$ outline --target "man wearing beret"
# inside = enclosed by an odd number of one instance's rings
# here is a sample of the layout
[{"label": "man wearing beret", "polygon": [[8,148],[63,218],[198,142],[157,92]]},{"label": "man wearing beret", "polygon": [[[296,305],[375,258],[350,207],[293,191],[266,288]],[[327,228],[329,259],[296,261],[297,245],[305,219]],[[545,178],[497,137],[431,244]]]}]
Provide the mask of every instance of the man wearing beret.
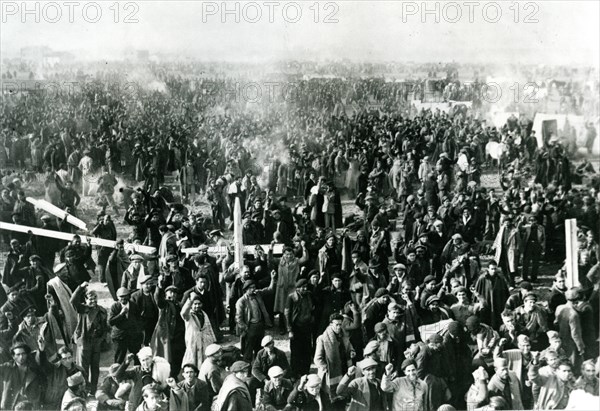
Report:
[{"label": "man wearing beret", "polygon": [[273,326],[263,300],[262,294],[266,292],[272,292],[274,288],[276,273],[273,269],[271,275],[271,282],[268,288],[257,290],[256,283],[252,280],[246,280],[243,286],[244,295],[236,302],[236,317],[237,332],[241,339],[241,347],[244,359],[248,362],[251,363],[255,354],[260,350],[260,343],[265,333],[265,328]]}]

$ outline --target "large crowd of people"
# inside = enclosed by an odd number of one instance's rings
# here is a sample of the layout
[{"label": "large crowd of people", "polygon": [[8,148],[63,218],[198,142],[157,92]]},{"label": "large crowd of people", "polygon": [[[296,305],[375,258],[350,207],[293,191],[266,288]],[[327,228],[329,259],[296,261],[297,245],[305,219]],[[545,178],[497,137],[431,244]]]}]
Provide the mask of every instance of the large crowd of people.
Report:
[{"label": "large crowd of people", "polygon": [[[0,294],[0,410],[83,410],[95,401],[98,410],[215,410],[219,411],[274,410],[463,410],[570,409],[599,402],[600,182],[590,160],[574,163],[572,133],[568,127],[542,142],[534,133],[532,118],[511,116],[503,127],[495,128],[481,118],[486,102],[450,112],[411,110],[409,101],[431,85],[425,80],[412,86],[364,76],[349,80],[325,76],[295,79],[288,93],[254,102],[235,91],[241,81],[233,76],[202,78],[168,65],[153,74],[155,86],[126,89],[119,71],[106,72],[66,93],[24,92],[6,98],[0,142],[0,221],[74,234],[71,241],[6,230],[0,236],[4,248]],[[38,210],[25,198],[43,183],[46,200],[88,223],[89,232],[78,231],[69,221]],[[430,87],[444,99],[477,100],[478,85],[464,85],[450,75],[448,80]],[[565,220],[576,219],[578,228],[576,261],[566,266]],[[236,263],[236,241],[230,240],[239,200],[244,260]],[[506,151],[499,165],[492,162],[485,148],[489,142],[502,143]],[[598,139],[594,123],[586,123],[586,145],[590,154]],[[90,236],[115,241],[115,247],[91,245]],[[551,277],[551,290],[546,288],[542,275]],[[111,364],[101,373],[101,362]],[[99,304],[102,295],[111,303]]]}]

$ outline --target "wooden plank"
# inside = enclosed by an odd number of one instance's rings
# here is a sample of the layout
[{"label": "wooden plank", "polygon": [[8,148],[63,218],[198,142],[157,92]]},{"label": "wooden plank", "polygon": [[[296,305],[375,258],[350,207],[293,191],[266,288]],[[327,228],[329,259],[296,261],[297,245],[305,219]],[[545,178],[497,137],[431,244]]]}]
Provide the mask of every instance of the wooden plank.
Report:
[{"label": "wooden plank", "polygon": [[[228,253],[228,248],[225,246],[209,246],[208,253],[211,254],[222,255]],[[254,245],[247,245],[243,247],[243,254],[253,254],[256,246]],[[283,254],[283,244],[275,244],[273,252],[274,255],[279,255]],[[192,247],[190,248],[186,248],[181,251],[187,254],[198,254],[198,247]],[[270,244],[262,244],[261,246],[267,253],[269,249]]]},{"label": "wooden plank", "polygon": [[234,207],[234,235],[233,239],[234,243],[234,251],[235,263],[237,267],[242,267],[243,263],[243,234],[242,221],[241,206],[239,197],[236,197]]},{"label": "wooden plank", "polygon": [[[67,233],[59,231],[49,230],[39,228],[0,222],[0,230],[4,230],[25,233],[31,232],[36,235],[67,241],[71,241],[76,234]],[[88,237],[92,245],[105,247],[116,248],[116,241],[99,238],[80,235],[82,243],[87,242]],[[133,250],[136,252],[146,254],[150,254],[155,252],[157,248],[138,244],[126,243],[124,244],[125,250]]]},{"label": "wooden plank", "polygon": [[87,224],[80,219],[68,213],[45,200],[41,200],[35,199],[31,197],[27,197],[25,200],[35,206],[36,208],[41,209],[61,219],[66,219],[66,223],[67,222],[76,227],[82,230],[87,231]]},{"label": "wooden plank", "polygon": [[570,288],[579,286],[578,263],[578,250],[577,227],[577,219],[567,219],[565,222],[566,254],[566,270],[567,274],[566,281],[566,286]]}]

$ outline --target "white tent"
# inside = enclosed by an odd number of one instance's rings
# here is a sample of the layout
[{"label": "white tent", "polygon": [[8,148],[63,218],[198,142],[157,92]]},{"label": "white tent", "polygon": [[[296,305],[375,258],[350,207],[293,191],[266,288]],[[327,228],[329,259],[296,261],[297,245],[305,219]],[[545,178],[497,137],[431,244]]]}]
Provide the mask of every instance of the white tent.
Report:
[{"label": "white tent", "polygon": [[582,147],[585,141],[586,131],[585,126],[586,122],[583,116],[560,114],[539,113],[535,115],[532,131],[535,131],[538,143],[538,147],[543,147],[544,143],[542,134],[543,126],[543,122],[555,120],[557,124],[557,128],[559,132],[559,137],[567,120],[571,126],[575,128],[577,135],[577,145]]}]

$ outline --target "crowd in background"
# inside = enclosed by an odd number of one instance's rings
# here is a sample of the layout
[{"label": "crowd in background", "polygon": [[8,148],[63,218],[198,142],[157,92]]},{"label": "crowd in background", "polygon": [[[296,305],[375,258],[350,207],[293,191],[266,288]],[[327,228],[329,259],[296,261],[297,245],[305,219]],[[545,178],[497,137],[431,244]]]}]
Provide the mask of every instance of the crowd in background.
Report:
[{"label": "crowd in background", "polygon": [[[94,246],[75,235],[71,242],[4,230],[0,238],[9,251],[4,258],[0,294],[1,409],[80,409],[95,396],[99,409],[164,410],[340,410],[565,409],[598,400],[600,182],[590,160],[573,161],[578,148],[569,125],[543,140],[534,134],[532,117],[512,116],[498,129],[482,119],[486,101],[477,101],[480,86],[460,84],[454,71],[441,83],[425,79],[410,86],[366,75],[350,80],[325,75],[282,81],[288,92],[253,101],[244,94],[244,79],[223,75],[200,79],[192,66],[166,67],[128,89],[119,70],[107,71],[67,93],[24,92],[4,104],[0,154],[0,221],[76,234],[70,222],[37,212],[26,199],[32,186],[43,183],[46,199],[77,217],[89,219],[90,208],[97,209],[86,235],[116,241],[115,248]],[[471,100],[474,106],[445,112],[413,109],[409,102],[427,89],[446,100]],[[578,220],[577,278],[567,278],[565,220]],[[249,247],[242,263],[237,265],[230,237],[238,198],[242,214],[242,242]],[[591,118],[585,125],[586,157],[598,141]],[[100,305],[92,282],[99,282],[112,301],[108,307]],[[505,151],[495,162],[485,149],[489,142],[501,143]],[[112,355],[108,375],[100,382],[100,360]],[[570,99],[570,109],[590,105],[583,97]],[[585,86],[569,84],[562,90],[572,96]],[[135,252],[128,244],[153,247],[153,253]],[[549,270],[553,270],[550,292],[541,285]],[[122,223],[127,235],[117,235]]]}]

